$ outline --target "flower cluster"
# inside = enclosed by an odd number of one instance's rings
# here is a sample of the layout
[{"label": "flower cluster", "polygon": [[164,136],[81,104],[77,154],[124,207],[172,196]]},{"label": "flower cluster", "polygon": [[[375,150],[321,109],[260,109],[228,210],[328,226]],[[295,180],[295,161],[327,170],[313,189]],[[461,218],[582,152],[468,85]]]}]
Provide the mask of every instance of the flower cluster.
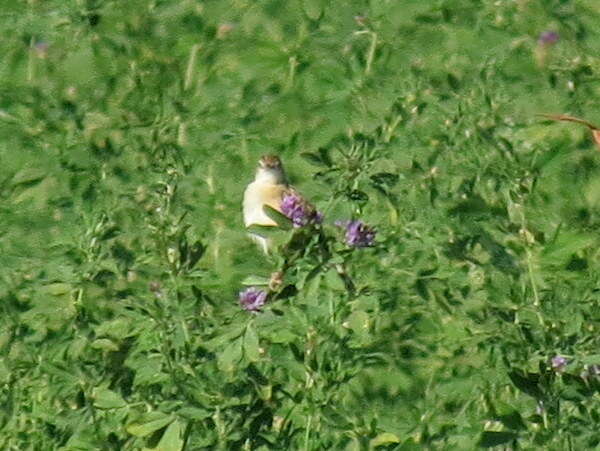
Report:
[{"label": "flower cluster", "polygon": [[[548,360],[548,364],[551,370],[558,374],[564,373],[568,365],[573,364],[575,367],[578,359],[572,360],[560,355],[556,355]],[[580,366],[579,377],[587,383],[591,382],[593,380],[600,381],[600,364],[584,364],[582,368]],[[571,375],[575,375],[572,372]]]},{"label": "flower cluster", "polygon": [[294,227],[299,228],[311,224],[321,224],[323,217],[322,213],[317,211],[302,198],[302,197],[295,193],[285,195],[281,204],[281,212],[292,221]]},{"label": "flower cluster", "polygon": [[546,46],[550,46],[556,44],[559,40],[559,35],[557,32],[553,31],[545,31],[540,34],[540,35],[538,39],[538,44],[541,45]]},{"label": "flower cluster", "polygon": [[265,291],[258,289],[254,287],[251,287],[244,290],[239,293],[239,300],[242,308],[248,311],[255,312],[260,310],[264,305],[266,301],[267,295]]},{"label": "flower cluster", "polygon": [[[323,215],[294,191],[285,195],[280,206],[281,213],[290,219],[295,228],[322,223]],[[262,289],[253,286],[239,292],[239,301],[242,308],[250,312],[260,312],[271,292],[278,292],[283,283],[284,271],[277,271],[272,274],[268,284],[268,288]],[[354,248],[363,248],[375,246],[376,229],[358,220],[349,220],[347,221],[336,221],[335,225],[345,229],[344,240],[347,246]],[[309,233],[322,233],[322,231],[309,229]]]},{"label": "flower cluster", "polygon": [[552,370],[558,373],[563,372],[566,367],[568,363],[568,361],[565,357],[557,355],[550,360],[550,362]]},{"label": "flower cluster", "polygon": [[375,229],[359,220],[354,220],[350,221],[339,221],[335,224],[346,229],[345,238],[346,244],[351,247],[360,248],[373,246],[374,244],[376,233]]}]

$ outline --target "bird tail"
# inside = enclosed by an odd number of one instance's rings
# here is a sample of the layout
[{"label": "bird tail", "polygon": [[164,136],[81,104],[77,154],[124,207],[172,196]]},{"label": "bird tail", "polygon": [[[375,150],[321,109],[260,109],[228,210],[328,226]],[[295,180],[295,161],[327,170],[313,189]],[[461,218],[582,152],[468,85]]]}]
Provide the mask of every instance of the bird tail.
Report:
[{"label": "bird tail", "polygon": [[262,249],[264,253],[268,255],[271,247],[271,241],[270,239],[258,234],[254,233],[248,233],[248,236]]}]

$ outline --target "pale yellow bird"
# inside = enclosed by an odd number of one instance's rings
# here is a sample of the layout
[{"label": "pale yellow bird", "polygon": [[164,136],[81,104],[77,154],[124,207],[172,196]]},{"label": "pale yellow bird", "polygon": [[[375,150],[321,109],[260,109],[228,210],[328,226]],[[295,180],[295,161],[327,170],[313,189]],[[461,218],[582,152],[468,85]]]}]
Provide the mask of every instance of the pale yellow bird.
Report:
[{"label": "pale yellow bird", "polygon": [[[280,159],[275,155],[265,155],[260,159],[254,180],[247,187],[244,194],[243,205],[243,211],[244,223],[247,228],[252,225],[267,226],[277,226],[277,223],[264,212],[264,205],[267,205],[276,210],[281,212],[281,204],[284,197],[290,190],[285,172]],[[250,233],[251,238],[258,244],[266,254],[269,250],[269,239],[257,233]]]},{"label": "pale yellow bird", "polygon": [[[323,216],[315,207],[299,194],[297,190],[288,184],[287,178],[280,159],[274,155],[266,155],[261,157],[254,181],[249,184],[244,192],[243,209],[244,222],[247,228],[254,225],[266,227],[284,226],[280,219],[287,218],[284,222],[296,228],[322,223]],[[271,246],[271,241],[258,231],[251,231],[249,234],[253,240],[257,242],[264,252],[268,254]],[[282,217],[276,221],[273,217],[277,213],[271,212],[267,213],[266,206],[280,213]]]}]

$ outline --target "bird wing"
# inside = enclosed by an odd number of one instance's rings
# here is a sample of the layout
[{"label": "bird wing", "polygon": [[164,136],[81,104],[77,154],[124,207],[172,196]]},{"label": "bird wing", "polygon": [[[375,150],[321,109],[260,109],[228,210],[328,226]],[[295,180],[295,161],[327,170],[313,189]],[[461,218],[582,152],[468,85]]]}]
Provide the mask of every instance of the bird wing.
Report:
[{"label": "bird wing", "polygon": [[294,195],[301,199],[303,204],[309,209],[311,210],[315,210],[315,209],[314,205],[310,202],[293,186],[292,185],[288,185],[285,190],[283,194],[284,198],[287,195]]},{"label": "bird wing", "polygon": [[281,203],[284,197],[287,193],[289,188],[285,185],[269,185],[261,188],[261,193],[262,203],[268,205],[277,211],[281,211]]}]

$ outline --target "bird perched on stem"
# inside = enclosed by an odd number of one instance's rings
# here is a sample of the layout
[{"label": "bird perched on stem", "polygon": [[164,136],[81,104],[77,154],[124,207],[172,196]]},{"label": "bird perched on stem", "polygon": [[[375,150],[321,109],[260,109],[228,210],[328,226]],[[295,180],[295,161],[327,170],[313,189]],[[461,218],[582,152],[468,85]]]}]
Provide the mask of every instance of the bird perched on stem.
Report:
[{"label": "bird perched on stem", "polygon": [[[301,227],[310,223],[320,222],[322,216],[289,184],[281,161],[277,155],[265,155],[260,158],[254,181],[253,180],[246,188],[243,201],[243,214],[245,226],[277,227],[283,225],[273,217],[278,213],[289,219],[288,223],[295,227]],[[269,253],[270,240],[259,232],[249,232],[251,238],[256,241],[265,253]],[[269,207],[276,212],[269,212]]]},{"label": "bird perched on stem", "polygon": [[584,125],[589,128],[592,134],[593,139],[596,145],[600,148],[600,129],[588,121],[575,117],[567,115],[541,114],[538,116],[544,117],[551,120],[558,121],[572,122]]},{"label": "bird perched on stem", "polygon": [[[243,207],[243,214],[245,226],[249,227],[253,225],[264,226],[277,226],[277,223],[264,211],[264,204],[278,211],[281,211],[281,203],[285,194],[289,188],[286,175],[280,159],[275,155],[263,155],[259,161],[254,181],[249,184],[244,192]],[[251,238],[260,246],[265,253],[268,253],[269,247],[269,242],[268,238],[257,233],[250,233]]]}]

